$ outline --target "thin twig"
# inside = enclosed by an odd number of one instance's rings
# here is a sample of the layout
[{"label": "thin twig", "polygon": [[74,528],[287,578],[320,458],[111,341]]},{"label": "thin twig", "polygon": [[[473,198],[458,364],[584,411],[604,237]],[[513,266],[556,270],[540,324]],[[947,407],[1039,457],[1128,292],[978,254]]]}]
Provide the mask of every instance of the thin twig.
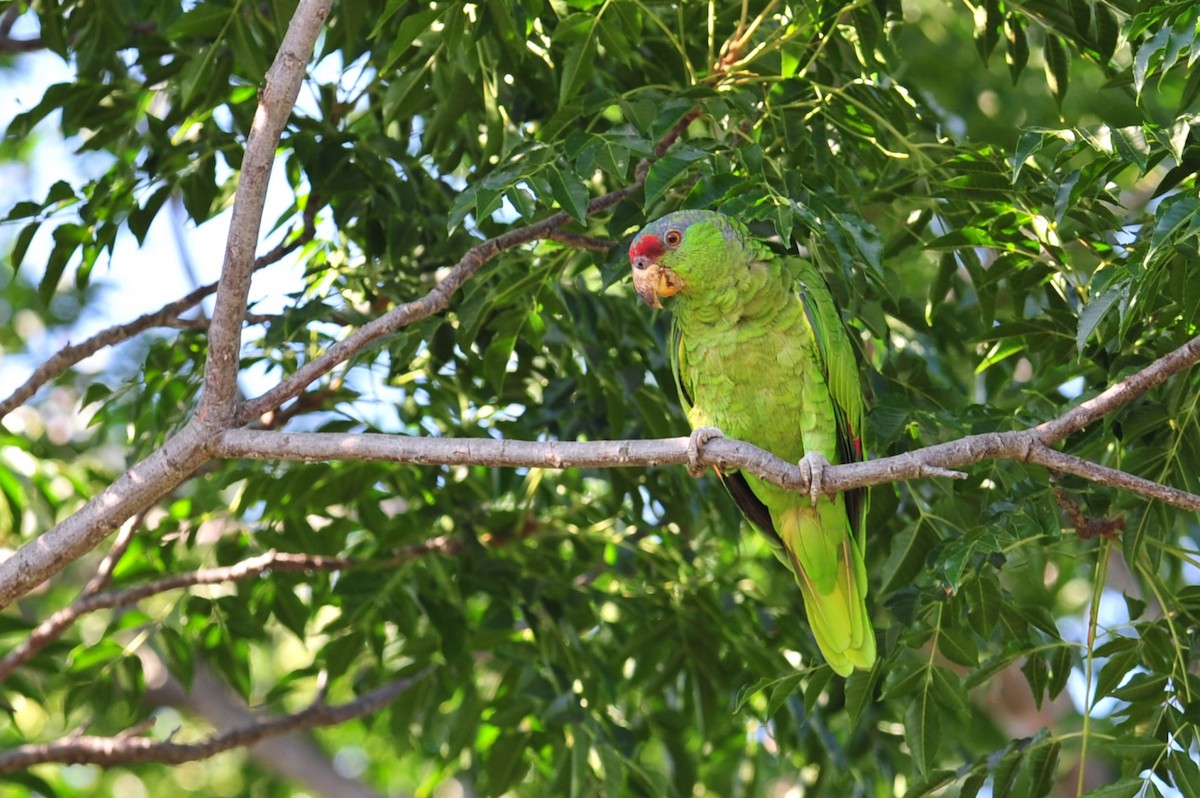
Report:
[{"label": "thin twig", "polygon": [[[197,328],[207,329],[209,323],[206,319],[201,326],[180,316],[217,291],[218,282],[214,282],[194,290],[183,297],[129,322],[112,326],[76,344],[68,344],[36,368],[27,380],[9,396],[0,402],[0,420],[22,405],[43,386],[73,366],[103,349],[118,344],[154,327]],[[286,236],[277,246],[255,259],[254,271],[271,266],[315,238],[315,215],[319,201],[311,194],[303,215],[304,226],[300,234],[294,237]]]},{"label": "thin twig", "polygon": [[614,241],[572,232],[555,230],[548,234],[547,238],[574,248],[587,250],[600,253],[606,253],[616,245]]},{"label": "thin twig", "polygon": [[123,524],[107,555],[103,558],[97,569],[96,573],[85,586],[81,592],[81,597],[85,598],[97,594],[107,586],[111,580],[114,570],[124,555],[145,518],[144,510]]},{"label": "thin twig", "polygon": [[295,713],[257,718],[243,725],[223,730],[195,743],[180,743],[128,736],[102,737],[84,735],[65,738],[54,742],[22,745],[0,753],[0,772],[13,772],[46,762],[107,765],[142,763],[178,764],[206,758],[235,747],[249,745],[269,737],[319,727],[336,725],[377,711],[396,699],[415,683],[428,676],[428,670],[411,677],[394,680],[343,704],[331,705],[318,701]]},{"label": "thin twig", "polygon": [[[87,591],[70,606],[56,612],[36,627],[27,638],[0,660],[0,682],[4,681],[18,668],[59,637],[82,616],[102,610],[130,606],[153,595],[194,586],[221,584],[246,580],[270,571],[281,572],[330,572],[362,567],[393,568],[428,554],[458,554],[462,548],[461,542],[446,536],[438,536],[428,540],[398,549],[386,557],[369,559],[338,557],[271,551],[251,557],[229,566],[207,568],[165,577],[128,588],[109,592]],[[134,529],[138,524],[129,524],[124,529]]]}]

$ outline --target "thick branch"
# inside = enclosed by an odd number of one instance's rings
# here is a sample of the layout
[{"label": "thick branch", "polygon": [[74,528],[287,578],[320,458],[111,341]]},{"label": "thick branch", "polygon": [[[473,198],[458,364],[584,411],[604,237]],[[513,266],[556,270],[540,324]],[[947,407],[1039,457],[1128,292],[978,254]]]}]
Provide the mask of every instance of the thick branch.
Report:
[{"label": "thick branch", "polygon": [[[208,450],[220,425],[233,419],[241,329],[266,185],[277,142],[292,105],[279,100],[289,95],[294,102],[312,46],[327,15],[331,0],[302,0],[290,23],[283,45],[270,71],[248,146],[235,203],[224,272],[218,286],[216,308],[210,333],[210,355],[199,413],[183,429],[60,524],[24,546],[0,564],[0,609],[6,606],[98,545],[115,527],[144,510],[191,475],[209,456]],[[270,102],[269,112],[261,110]],[[300,48],[308,41],[308,51]]]},{"label": "thick branch", "polygon": [[[747,443],[725,439],[707,441],[699,453],[689,448],[689,438],[634,441],[588,442],[538,442],[469,438],[417,438],[372,434],[334,434],[227,430],[216,443],[215,454],[225,457],[292,460],[377,460],[425,465],[472,465],[537,468],[658,466],[678,463],[744,469],[782,488],[804,492],[809,487],[801,469]],[[1048,446],[1104,416],[1200,360],[1200,335],[1057,418],[1030,429],[975,435],[882,459],[828,467],[822,475],[823,493],[832,494],[859,487],[932,476],[954,476],[948,470],[987,460],[1013,459],[1042,465],[1146,496],[1186,510],[1200,511],[1200,496],[1166,486],[1055,451]]]},{"label": "thick branch", "polygon": [[[567,468],[646,467],[689,464],[689,438],[583,442],[497,440],[489,438],[417,438],[376,434],[294,433],[238,429],[225,432],[217,443],[216,454],[226,457],[279,460],[372,460],[431,466],[481,465],[490,467]],[[1049,455],[1032,430],[976,435],[886,458],[827,467],[823,473],[821,494],[831,495],[846,490],[897,481],[948,475],[951,469],[987,460],[1015,459],[1073,473],[1157,499],[1182,509],[1200,510],[1200,497],[1096,465],[1089,472],[1064,467],[1062,461]],[[797,492],[808,492],[809,485],[800,468],[746,442],[720,438],[705,443],[698,456],[699,465],[742,469],[780,487]]]},{"label": "thick branch", "polygon": [[305,67],[329,12],[332,0],[300,0],[276,57],[266,76],[242,163],[226,246],[224,262],[211,321],[203,391],[197,413],[202,420],[225,426],[236,414],[237,384],[241,347],[241,333],[268,184],[280,137],[290,115],[305,75]]},{"label": "thick branch", "polygon": [[283,715],[258,718],[245,724],[220,731],[196,743],[178,743],[131,736],[102,737],[88,736],[66,737],[55,742],[23,745],[0,753],[0,772],[14,772],[40,763],[95,764],[104,766],[140,762],[175,764],[206,758],[227,750],[286,733],[338,724],[375,712],[394,700],[426,674],[395,680],[341,705],[327,705],[320,699],[301,711]]},{"label": "thick branch", "polygon": [[189,424],[157,450],[138,463],[64,521],[21,547],[10,557],[0,562],[0,609],[19,598],[94,548],[118,526],[131,517],[146,510],[166,493],[187,479],[209,456],[206,449],[213,435],[198,424]]}]

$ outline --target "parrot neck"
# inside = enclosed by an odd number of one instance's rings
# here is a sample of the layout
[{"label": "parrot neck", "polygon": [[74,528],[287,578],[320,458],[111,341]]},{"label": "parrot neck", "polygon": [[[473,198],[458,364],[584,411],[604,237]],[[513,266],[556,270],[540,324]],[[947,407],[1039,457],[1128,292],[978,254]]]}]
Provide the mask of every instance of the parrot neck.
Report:
[{"label": "parrot neck", "polygon": [[685,334],[691,331],[731,328],[748,322],[767,323],[786,309],[793,294],[777,259],[752,261],[748,266],[725,271],[734,276],[722,290],[697,294],[687,291],[680,293],[674,311],[678,324]]}]

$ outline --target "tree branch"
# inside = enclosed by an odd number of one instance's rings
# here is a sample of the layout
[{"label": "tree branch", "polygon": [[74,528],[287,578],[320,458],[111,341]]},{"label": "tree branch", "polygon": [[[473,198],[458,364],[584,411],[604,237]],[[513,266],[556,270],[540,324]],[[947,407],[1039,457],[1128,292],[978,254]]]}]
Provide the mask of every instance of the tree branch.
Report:
[{"label": "tree branch", "polygon": [[[147,645],[137,649],[147,689],[142,702],[151,707],[171,706],[203,718],[215,729],[241,726],[253,721],[254,715],[241,697],[233,693],[210,669],[199,662],[187,688],[170,675],[164,662]],[[328,754],[318,747],[310,735],[292,733],[261,740],[247,751],[247,756],[285,779],[303,784],[310,793],[335,798],[383,798],[380,794],[355,779],[339,774]]]},{"label": "tree branch", "polygon": [[206,758],[235,747],[249,745],[264,739],[291,732],[338,724],[375,712],[393,701],[414,684],[428,675],[428,670],[409,678],[394,680],[345,703],[331,706],[319,698],[303,710],[283,715],[260,717],[244,724],[223,730],[195,743],[178,743],[128,735],[111,737],[69,736],[54,742],[22,745],[0,753],[0,773],[12,772],[46,762],[107,765],[149,762],[175,764]]},{"label": "tree branch", "polygon": [[1166,381],[1170,377],[1200,361],[1200,335],[1196,337],[1127,378],[1111,386],[1096,396],[1083,402],[1064,415],[1039,425],[1035,429],[1042,443],[1050,444],[1058,441],[1070,434],[1080,430]]},{"label": "tree branch", "polygon": [[[822,475],[823,493],[829,495],[855,488],[932,476],[955,476],[949,470],[986,460],[1013,459],[1079,475],[1096,482],[1123,489],[1187,510],[1200,511],[1200,496],[1067,455],[1048,447],[1155,387],[1200,359],[1199,336],[1059,417],[1030,429],[974,435],[881,459],[828,467]],[[533,468],[612,467],[642,467],[690,463],[689,438],[585,442],[496,440],[491,438],[418,438],[377,434],[297,433],[237,429],[224,432],[215,444],[214,454],[224,457],[290,460],[373,460],[425,465],[472,465]],[[698,456],[699,465],[743,469],[779,487],[805,493],[809,488],[800,468],[746,442],[717,438],[704,444]]]},{"label": "tree branch", "polygon": [[24,40],[11,38],[11,31],[22,12],[22,4],[14,1],[5,11],[0,20],[0,54],[6,55],[33,52],[42,49],[45,45],[41,37]]},{"label": "tree branch", "polygon": [[[194,290],[181,298],[128,322],[107,328],[77,344],[69,344],[37,367],[28,379],[9,396],[0,402],[0,420],[27,401],[43,386],[76,364],[105,348],[123,342],[146,330],[157,327],[181,327],[192,328],[197,326],[180,318],[181,314],[191,309],[217,290],[218,282],[214,282]],[[276,263],[315,237],[315,216],[319,200],[311,194],[303,214],[304,226],[299,235],[289,241],[287,238],[271,250],[255,259],[255,271]],[[201,327],[208,329],[209,321],[205,318]]]},{"label": "tree branch", "polygon": [[[422,297],[394,308],[355,331],[332,346],[321,355],[298,368],[295,372],[265,393],[244,403],[236,418],[235,425],[240,426],[276,409],[285,402],[298,396],[311,383],[381,338],[413,323],[445,310],[449,305],[451,297],[485,264],[503,252],[523,244],[550,237],[572,218],[565,212],[559,211],[534,223],[514,229],[472,247],[437,285]],[[609,209],[638,190],[645,178],[645,171],[639,168],[636,182],[591,200],[588,206],[589,215]]]},{"label": "tree branch", "polygon": [[308,58],[332,0],[301,0],[270,70],[250,136],[234,206],[224,270],[217,289],[217,305],[210,330],[210,357],[206,366],[205,387],[197,413],[184,428],[61,523],[20,548],[0,565],[0,609],[6,606],[98,545],[114,528],[145,509],[190,476],[209,456],[209,447],[223,424],[230,422],[236,410],[236,385],[241,328],[267,181],[278,140],[292,106],[282,99],[297,96]]},{"label": "tree branch", "polygon": [[574,248],[587,250],[599,253],[606,253],[616,245],[615,241],[595,237],[583,234],[560,230],[554,230],[547,237],[552,240]]},{"label": "tree branch", "polygon": [[225,252],[225,257],[209,330],[204,385],[197,412],[200,420],[224,426],[235,417],[236,411],[242,328],[265,199],[277,147],[305,76],[305,68],[330,10],[332,0],[300,0],[275,59],[266,75],[241,167]]},{"label": "tree branch", "polygon": [[[216,445],[217,456],[269,460],[350,460],[381,461],[428,466],[477,465],[491,467],[538,468],[591,468],[646,467],[689,464],[689,438],[581,442],[496,440],[491,438],[438,438],[346,433],[295,433],[238,429],[225,432]],[[1043,446],[1031,430],[976,435],[884,458],[832,466],[823,470],[821,494],[831,495],[851,489],[927,477],[966,477],[952,469],[988,460],[1013,459],[1071,473],[1147,496],[1183,509],[1200,511],[1199,496],[1062,454]],[[725,437],[705,442],[697,459],[700,466],[743,470],[784,489],[807,494],[809,486],[800,468],[750,444]]]},{"label": "tree branch", "polygon": [[[110,569],[103,563],[97,576],[72,605],[56,612],[37,626],[20,644],[0,660],[0,682],[4,681],[18,668],[59,637],[82,616],[102,610],[129,606],[151,596],[178,589],[240,581],[269,572],[331,572],[360,567],[393,568],[430,553],[454,554],[462,550],[459,542],[446,536],[437,537],[398,549],[387,557],[368,560],[352,558],[270,551],[251,557],[229,566],[206,568],[165,577],[128,588],[101,593],[90,588]],[[137,524],[129,524],[122,532],[122,537],[114,545],[114,552],[126,542],[125,529],[133,529]],[[104,562],[114,561],[111,555]]]}]

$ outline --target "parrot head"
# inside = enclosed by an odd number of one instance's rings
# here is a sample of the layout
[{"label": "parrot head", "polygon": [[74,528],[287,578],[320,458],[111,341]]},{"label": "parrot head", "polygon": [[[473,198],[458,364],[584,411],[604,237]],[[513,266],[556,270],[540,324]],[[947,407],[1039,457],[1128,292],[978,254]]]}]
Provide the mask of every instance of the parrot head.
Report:
[{"label": "parrot head", "polygon": [[635,290],[641,299],[652,308],[662,308],[661,298],[672,297],[688,291],[692,286],[692,294],[698,293],[699,288],[712,289],[725,284],[733,276],[728,273],[731,264],[741,260],[731,256],[747,249],[748,234],[742,226],[729,217],[716,212],[700,210],[684,210],[669,214],[647,225],[633,240],[629,252]]}]

